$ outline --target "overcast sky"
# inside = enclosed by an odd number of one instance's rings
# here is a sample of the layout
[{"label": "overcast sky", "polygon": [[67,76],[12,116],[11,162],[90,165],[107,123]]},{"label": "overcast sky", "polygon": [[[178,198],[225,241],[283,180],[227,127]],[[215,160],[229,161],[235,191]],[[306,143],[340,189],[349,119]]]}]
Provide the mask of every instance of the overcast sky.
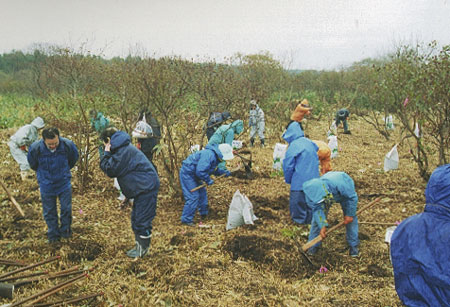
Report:
[{"label": "overcast sky", "polygon": [[77,49],[85,43],[88,50],[107,57],[128,55],[144,51],[151,56],[176,55],[197,60],[214,59],[220,62],[236,53],[251,54],[268,51],[288,69],[337,69],[368,57],[378,57],[394,50],[396,46],[436,40],[442,45],[450,44],[450,0],[254,0],[55,0],[0,0],[0,54],[14,50],[28,51],[36,44],[56,44]]}]

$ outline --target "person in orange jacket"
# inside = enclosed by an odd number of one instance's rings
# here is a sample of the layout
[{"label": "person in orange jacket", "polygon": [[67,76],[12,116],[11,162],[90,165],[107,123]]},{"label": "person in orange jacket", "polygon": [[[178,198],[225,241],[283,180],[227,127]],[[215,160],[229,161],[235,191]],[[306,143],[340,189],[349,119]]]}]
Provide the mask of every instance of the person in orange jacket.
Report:
[{"label": "person in orange jacket", "polygon": [[331,150],[327,143],[324,142],[319,140],[313,140],[313,141],[319,148],[317,152],[319,159],[321,171],[321,175],[323,175],[328,172],[332,170],[331,161]]},{"label": "person in orange jacket", "polygon": [[290,118],[291,120],[288,124],[286,128],[286,129],[291,125],[298,125],[302,132],[304,131],[303,127],[301,123],[304,117],[311,114],[312,108],[309,104],[309,102],[307,99],[303,99],[300,103],[298,103],[296,107],[292,113]]}]

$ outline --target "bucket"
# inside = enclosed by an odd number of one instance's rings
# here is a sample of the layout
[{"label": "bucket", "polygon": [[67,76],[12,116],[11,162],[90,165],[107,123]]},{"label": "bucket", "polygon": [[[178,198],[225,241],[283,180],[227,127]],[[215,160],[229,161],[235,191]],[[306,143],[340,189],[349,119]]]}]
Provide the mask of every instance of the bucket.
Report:
[{"label": "bucket", "polygon": [[2,283],[0,283],[0,297],[12,299],[13,297],[14,288],[14,284]]}]

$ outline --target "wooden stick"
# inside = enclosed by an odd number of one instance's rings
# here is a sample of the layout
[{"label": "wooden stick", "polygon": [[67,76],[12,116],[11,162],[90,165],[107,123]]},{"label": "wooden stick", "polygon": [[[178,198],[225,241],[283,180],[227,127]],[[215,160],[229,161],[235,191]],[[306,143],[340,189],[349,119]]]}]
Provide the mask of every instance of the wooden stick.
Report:
[{"label": "wooden stick", "polygon": [[358,224],[362,224],[375,225],[379,225],[394,226],[398,224],[394,223],[390,223],[374,222],[362,222],[358,221]]},{"label": "wooden stick", "polygon": [[60,256],[56,256],[46,260],[33,264],[27,266],[4,274],[2,275],[0,275],[0,279],[2,279],[8,276],[24,271],[41,265],[51,262],[60,258]]},{"label": "wooden stick", "polygon": [[19,281],[14,283],[15,286],[18,287],[31,283],[47,279],[48,280],[70,276],[76,274],[80,274],[84,272],[83,270],[78,270],[80,271],[65,272],[67,273],[59,274],[49,275],[42,277],[33,278]]},{"label": "wooden stick", "polygon": [[[198,190],[202,188],[207,186],[207,184],[205,183],[201,184],[203,185],[197,186],[197,187],[190,190],[190,192],[193,192]],[[224,177],[227,174],[224,174],[226,173],[222,174],[219,176],[214,179],[216,179]]]},{"label": "wooden stick", "polygon": [[34,305],[36,307],[41,307],[56,306],[60,306],[67,305],[79,302],[83,300],[85,300],[99,296],[103,296],[105,294],[102,292],[97,292],[99,293],[94,293],[86,295],[81,296],[67,300],[62,300],[54,302],[48,303],[42,303]]},{"label": "wooden stick", "polygon": [[[202,188],[207,186],[207,184],[205,183],[201,185],[196,187],[196,188],[191,189],[190,192],[193,192],[198,190]],[[224,177],[227,174],[223,173],[225,174],[222,174],[214,178],[216,179]],[[231,171],[229,172],[232,173],[237,171],[242,168],[240,167],[236,167],[238,168],[234,169]]]},{"label": "wooden stick", "polygon": [[3,182],[4,181],[0,180],[0,184],[6,192],[11,201],[13,205],[17,210],[22,217],[25,217],[25,215],[21,207],[13,196],[9,190]]},{"label": "wooden stick", "polygon": [[27,264],[20,261],[7,259],[0,259],[0,264],[3,265],[20,266],[26,266]]},{"label": "wooden stick", "polygon": [[49,271],[38,271],[40,272],[31,273],[23,275],[17,276],[8,277],[6,278],[0,279],[0,282],[4,282],[14,280],[21,279],[25,278],[38,276],[42,275],[49,274]]},{"label": "wooden stick", "polygon": [[[302,250],[305,252],[310,248],[316,244],[322,241],[324,239],[319,235],[313,239],[302,246]],[[380,201],[381,198],[377,198],[374,200],[364,207],[363,207],[356,212],[356,215],[358,215],[363,211],[371,207]],[[327,229],[327,234],[328,234],[334,231],[344,225],[344,221],[342,221],[328,230]]]},{"label": "wooden stick", "polygon": [[55,286],[30,296],[18,302],[12,304],[8,307],[12,307],[21,305],[27,302],[40,296],[44,295],[43,297],[30,303],[29,306],[31,306],[35,303],[44,299],[50,295],[51,295],[71,285],[76,281],[82,278],[87,277],[87,274],[82,274],[73,278],[69,280],[56,285]]}]

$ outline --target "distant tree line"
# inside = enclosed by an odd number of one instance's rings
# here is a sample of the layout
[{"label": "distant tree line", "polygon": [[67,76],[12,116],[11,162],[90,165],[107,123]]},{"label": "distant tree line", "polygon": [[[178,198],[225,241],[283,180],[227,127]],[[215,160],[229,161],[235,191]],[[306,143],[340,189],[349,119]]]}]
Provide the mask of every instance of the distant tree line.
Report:
[{"label": "distant tree line", "polygon": [[[103,111],[125,131],[130,132],[136,123],[138,111],[144,108],[149,108],[161,123],[164,134],[160,150],[161,161],[168,175],[170,185],[176,189],[177,175],[181,162],[188,153],[190,139],[199,143],[202,127],[210,112],[228,110],[237,118],[246,118],[248,114],[248,102],[255,98],[267,113],[268,133],[273,137],[279,137],[289,118],[291,112],[300,99],[308,98],[314,108],[314,118],[326,120],[331,123],[336,108],[347,107],[368,122],[388,140],[392,135],[382,120],[390,113],[399,119],[398,126],[404,132],[398,143],[410,144],[412,156],[419,167],[421,177],[427,179],[434,165],[448,163],[448,153],[450,109],[449,100],[450,86],[449,45],[439,49],[434,41],[426,46],[398,47],[397,52],[380,59],[366,59],[340,71],[306,71],[294,72],[287,70],[269,53],[247,55],[237,54],[220,63],[211,60],[200,63],[174,56],[157,58],[146,55],[137,55],[120,58],[107,59],[91,54],[88,50],[53,47],[35,50],[29,54],[18,51],[0,55],[0,95],[27,95],[40,102],[37,106],[49,120],[77,136],[76,142],[81,151],[80,179],[83,184],[89,181],[89,161],[95,149],[89,137],[89,126],[88,111],[93,108]],[[417,125],[421,131],[420,135],[413,134]]]}]

